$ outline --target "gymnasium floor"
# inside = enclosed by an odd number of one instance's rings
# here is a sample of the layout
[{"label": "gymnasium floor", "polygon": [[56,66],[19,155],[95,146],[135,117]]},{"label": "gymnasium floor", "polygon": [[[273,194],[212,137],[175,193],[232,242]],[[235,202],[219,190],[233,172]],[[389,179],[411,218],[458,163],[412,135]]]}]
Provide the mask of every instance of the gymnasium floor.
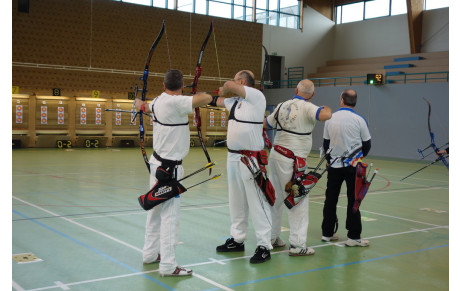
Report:
[{"label": "gymnasium floor", "polygon": [[[106,149],[21,149],[12,151],[12,290],[265,290],[449,290],[449,173],[443,165],[434,165],[400,183],[401,178],[423,166],[426,162],[395,160],[370,157],[366,159],[380,169],[361,207],[363,223],[363,237],[370,240],[370,248],[345,248],[342,242],[346,239],[345,220],[345,198],[340,196],[338,209],[340,241],[334,244],[321,242],[321,223],[326,177],[320,180],[310,194],[310,220],[307,243],[316,250],[316,255],[305,257],[288,257],[288,247],[272,250],[272,259],[266,263],[255,265],[248,263],[256,247],[254,232],[250,227],[245,253],[216,254],[215,248],[229,237],[229,216],[225,148],[210,148],[209,153],[217,163],[212,173],[223,173],[221,178],[200,185],[186,192],[181,198],[180,241],[175,252],[179,264],[193,269],[194,277],[171,278],[159,276],[157,264],[143,265],[141,252],[143,241],[146,212],[140,208],[136,198],[148,190],[148,174],[138,148]],[[201,148],[193,148],[184,163],[187,174],[206,164]],[[203,172],[184,181],[186,187],[205,179],[208,172]],[[282,239],[288,242],[287,216],[284,212]],[[309,159],[309,166],[316,166],[319,154],[314,151]]]}]

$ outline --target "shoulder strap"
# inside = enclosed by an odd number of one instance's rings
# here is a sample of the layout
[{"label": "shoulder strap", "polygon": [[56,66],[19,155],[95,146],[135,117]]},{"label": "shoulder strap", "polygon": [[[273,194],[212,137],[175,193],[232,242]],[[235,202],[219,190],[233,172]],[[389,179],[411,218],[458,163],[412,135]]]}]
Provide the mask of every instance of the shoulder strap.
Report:
[{"label": "shoulder strap", "polygon": [[158,120],[155,114],[154,110],[154,106],[159,97],[159,95],[155,100],[152,106],[152,109],[153,121],[158,123],[164,126],[182,126],[189,125],[189,124],[188,120],[187,123],[170,124],[163,123]]},{"label": "shoulder strap", "polygon": [[263,121],[261,122],[246,121],[242,120],[236,119],[235,114],[235,110],[237,105],[239,101],[237,100],[236,99],[231,109],[229,116],[229,121],[231,120],[235,120],[237,122],[253,124],[263,124]]},{"label": "shoulder strap", "polygon": [[[277,126],[275,127],[276,129],[276,131],[284,131],[292,134],[299,135],[309,135],[313,132],[302,133],[291,131],[283,128],[280,123],[278,119],[279,113],[280,110],[282,106],[285,102],[282,102],[278,108],[274,116],[275,120],[276,120]],[[278,127],[279,125],[279,128],[277,128]]]}]

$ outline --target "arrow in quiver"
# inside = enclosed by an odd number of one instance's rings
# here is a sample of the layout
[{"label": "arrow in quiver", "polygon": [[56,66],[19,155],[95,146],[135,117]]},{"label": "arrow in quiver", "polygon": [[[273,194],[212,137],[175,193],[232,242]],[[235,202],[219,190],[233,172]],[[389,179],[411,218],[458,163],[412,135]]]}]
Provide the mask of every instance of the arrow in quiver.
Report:
[{"label": "arrow in quiver", "polygon": [[288,196],[284,201],[285,205],[290,209],[296,205],[304,198],[305,198],[310,191],[316,184],[322,175],[316,172],[311,171],[307,174],[304,174],[297,178],[293,181],[288,182],[285,187],[285,191],[290,194]]}]

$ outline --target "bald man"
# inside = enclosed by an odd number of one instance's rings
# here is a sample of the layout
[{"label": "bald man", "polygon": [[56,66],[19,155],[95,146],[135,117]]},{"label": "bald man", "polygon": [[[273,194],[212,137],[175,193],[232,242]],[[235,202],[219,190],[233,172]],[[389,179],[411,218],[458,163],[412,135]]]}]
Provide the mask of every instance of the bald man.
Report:
[{"label": "bald man", "polygon": [[369,241],[361,238],[362,227],[360,211],[353,212],[353,206],[355,199],[356,162],[367,156],[371,147],[371,137],[366,119],[353,110],[357,103],[357,94],[355,90],[347,89],[342,92],[340,98],[340,109],[336,112],[334,112],[332,118],[325,123],[323,137],[323,148],[326,152],[329,148],[333,148],[327,158],[328,164],[330,164],[328,171],[326,197],[323,209],[322,234],[322,240],[328,242],[339,239],[334,229],[337,217],[335,213],[342,184],[345,182],[347,189],[347,211],[346,226],[348,239],[344,244],[351,247],[365,247],[369,246]]},{"label": "bald man", "polygon": [[[271,209],[272,223],[271,242],[273,247],[285,247],[285,242],[280,238],[283,202],[289,193],[285,192],[285,186],[297,172],[298,176],[308,168],[306,160],[311,150],[312,144],[312,138],[311,134],[317,122],[330,119],[332,115],[331,108],[325,105],[318,107],[310,101],[315,94],[314,84],[310,80],[306,79],[299,82],[293,98],[277,105],[273,113],[263,120],[265,127],[277,130],[270,156],[268,165],[270,170],[269,178],[272,183],[276,193],[275,205]],[[309,218],[309,199],[307,194],[298,204],[287,210],[290,229],[289,241],[290,245],[289,256],[302,256],[313,255],[315,250],[306,246]]]},{"label": "bald man", "polygon": [[[230,230],[231,238],[227,239],[225,243],[216,248],[216,252],[244,252],[244,242],[247,238],[249,214],[251,218],[257,241],[257,247],[254,254],[250,259],[250,263],[262,263],[270,260],[271,238],[271,225],[270,206],[266,198],[257,184],[251,171],[244,161],[248,162],[253,169],[260,168],[265,169],[265,165],[260,163],[259,159],[264,153],[264,141],[262,135],[264,114],[266,109],[266,99],[262,92],[254,88],[255,82],[253,72],[244,70],[237,73],[232,81],[228,81],[219,90],[219,97],[213,97],[212,106],[226,107],[230,112],[228,125],[227,138],[228,153],[227,158],[227,169],[229,193],[229,202],[231,225]],[[224,98],[229,93],[239,97]]]}]

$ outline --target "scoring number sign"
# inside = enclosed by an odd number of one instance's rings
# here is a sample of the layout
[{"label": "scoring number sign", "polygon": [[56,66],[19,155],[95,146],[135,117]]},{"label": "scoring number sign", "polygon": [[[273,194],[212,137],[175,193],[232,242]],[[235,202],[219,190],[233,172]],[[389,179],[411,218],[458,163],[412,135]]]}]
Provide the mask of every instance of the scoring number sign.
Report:
[{"label": "scoring number sign", "polygon": [[68,148],[72,148],[72,142],[69,140],[57,140],[56,143],[57,148],[62,149]]},{"label": "scoring number sign", "polygon": [[99,140],[95,139],[86,139],[85,142],[84,146],[87,148],[99,148],[100,144]]}]

